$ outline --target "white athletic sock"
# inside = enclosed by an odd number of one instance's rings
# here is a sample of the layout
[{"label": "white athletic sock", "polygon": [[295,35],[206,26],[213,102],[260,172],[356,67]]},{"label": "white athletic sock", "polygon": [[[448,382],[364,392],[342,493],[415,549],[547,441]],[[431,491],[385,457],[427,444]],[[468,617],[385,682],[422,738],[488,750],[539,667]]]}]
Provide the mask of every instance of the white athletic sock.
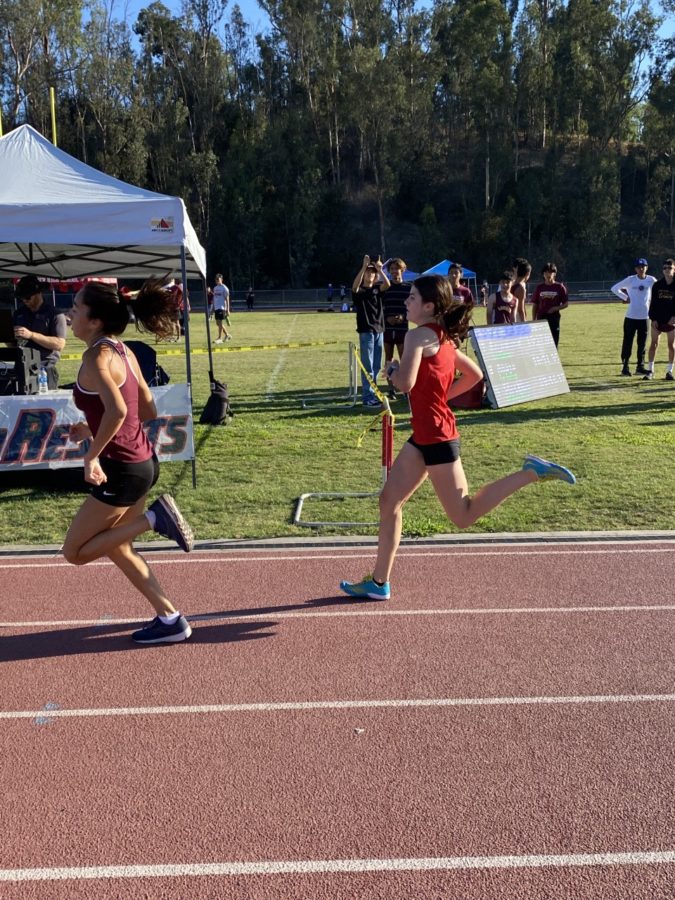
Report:
[{"label": "white athletic sock", "polygon": [[653,372],[654,370],[654,362],[652,361],[648,363],[648,368],[650,372]]},{"label": "white athletic sock", "polygon": [[176,610],[176,612],[168,616],[164,616],[160,615],[159,618],[162,623],[166,625],[171,625],[175,623],[180,616],[180,612]]},{"label": "white athletic sock", "polygon": [[672,373],[673,369],[673,363],[669,363],[667,368],[667,372]]},{"label": "white athletic sock", "polygon": [[156,523],[156,516],[154,512],[148,509],[144,514],[148,521],[151,530],[154,530]]}]

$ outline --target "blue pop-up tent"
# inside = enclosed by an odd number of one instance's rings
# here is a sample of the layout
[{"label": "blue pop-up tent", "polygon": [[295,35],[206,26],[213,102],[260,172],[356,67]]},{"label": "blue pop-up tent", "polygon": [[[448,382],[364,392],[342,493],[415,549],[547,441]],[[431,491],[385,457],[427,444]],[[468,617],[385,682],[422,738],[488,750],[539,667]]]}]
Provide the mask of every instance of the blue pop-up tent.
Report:
[{"label": "blue pop-up tent", "polygon": [[[440,275],[447,276],[450,268],[454,264],[450,260],[444,259],[433,267],[424,271],[422,275]],[[462,265],[463,277],[469,280],[475,280],[477,276],[475,272]]]},{"label": "blue pop-up tent", "polygon": [[[453,264],[450,260],[445,259],[421,274],[426,275],[438,275],[447,276],[450,269]],[[462,266],[463,277],[468,283],[469,287],[472,291],[475,301],[478,296],[477,279],[476,273],[466,267]]]}]

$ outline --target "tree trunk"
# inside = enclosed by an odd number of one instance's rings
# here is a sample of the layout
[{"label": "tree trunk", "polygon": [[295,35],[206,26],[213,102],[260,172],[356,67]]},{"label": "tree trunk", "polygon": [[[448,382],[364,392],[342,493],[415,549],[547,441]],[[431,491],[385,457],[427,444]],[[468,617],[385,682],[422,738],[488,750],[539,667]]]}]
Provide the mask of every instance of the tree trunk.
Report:
[{"label": "tree trunk", "polygon": [[374,179],[375,179],[377,199],[380,237],[380,251],[383,255],[383,259],[387,258],[385,234],[385,226],[381,187],[379,179],[379,174],[377,164],[373,162]]},{"label": "tree trunk", "polygon": [[489,127],[486,131],[486,144],[485,167],[485,210],[489,209],[490,203],[490,134]]}]

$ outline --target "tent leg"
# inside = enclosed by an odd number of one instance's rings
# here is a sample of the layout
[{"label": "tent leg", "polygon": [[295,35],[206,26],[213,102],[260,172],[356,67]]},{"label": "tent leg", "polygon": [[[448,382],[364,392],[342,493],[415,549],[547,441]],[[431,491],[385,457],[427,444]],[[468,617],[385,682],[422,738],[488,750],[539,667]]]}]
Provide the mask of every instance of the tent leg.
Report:
[{"label": "tent leg", "polygon": [[207,345],[209,361],[209,368],[210,378],[213,383],[214,379],[213,372],[214,369],[213,364],[213,354],[210,335],[209,304],[208,306],[208,287],[205,277],[202,281],[205,300],[205,309],[206,329]]},{"label": "tent leg", "polygon": [[[181,273],[184,302],[183,315],[183,324],[185,335],[186,369],[187,382],[189,387],[190,403],[192,411],[193,423],[194,426],[194,411],[192,391],[191,350],[190,344],[188,303],[187,274],[185,248],[181,245]],[[196,488],[196,464],[194,444],[193,439],[192,454],[192,480],[193,488]]]}]

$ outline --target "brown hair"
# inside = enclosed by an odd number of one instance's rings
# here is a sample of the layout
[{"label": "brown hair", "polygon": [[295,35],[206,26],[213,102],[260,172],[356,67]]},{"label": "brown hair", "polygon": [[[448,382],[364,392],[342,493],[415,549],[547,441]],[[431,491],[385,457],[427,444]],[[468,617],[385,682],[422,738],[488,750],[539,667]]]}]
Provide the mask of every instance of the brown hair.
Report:
[{"label": "brown hair", "polygon": [[445,332],[449,339],[457,338],[461,341],[465,338],[471,323],[473,303],[455,302],[451,284],[446,277],[437,275],[426,275],[415,279],[413,283],[425,303],[434,303],[434,316]]},{"label": "brown hair", "polygon": [[97,282],[87,282],[81,290],[82,303],[88,307],[90,318],[100,320],[105,334],[116,335],[122,334],[129,322],[129,309],[133,309],[137,330],[152,333],[160,337],[173,336],[177,302],[176,292],[167,287],[167,275],[148,279],[137,293],[125,295],[114,285]]},{"label": "brown hair", "polygon": [[519,257],[514,260],[514,266],[517,277],[523,277],[528,274],[532,272],[532,267],[528,260],[524,258]]},{"label": "brown hair", "polygon": [[387,265],[390,270],[392,266],[396,266],[404,271],[408,268],[406,264],[401,258],[392,258]]},{"label": "brown hair", "polygon": [[542,274],[546,272],[557,274],[557,265],[553,262],[547,262],[541,269]]}]

